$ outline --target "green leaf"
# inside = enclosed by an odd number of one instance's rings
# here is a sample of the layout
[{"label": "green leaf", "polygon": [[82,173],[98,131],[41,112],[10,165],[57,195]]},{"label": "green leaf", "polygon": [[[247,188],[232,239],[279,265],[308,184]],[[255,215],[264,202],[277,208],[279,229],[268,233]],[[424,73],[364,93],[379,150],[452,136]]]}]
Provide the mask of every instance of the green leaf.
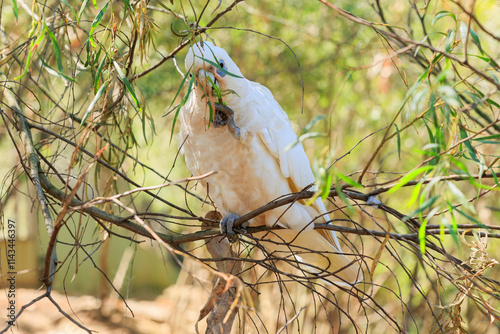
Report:
[{"label": "green leaf", "polygon": [[423,179],[413,188],[412,193],[412,194],[409,201],[408,202],[407,207],[409,207],[414,203],[415,203],[418,198],[420,194],[420,190],[422,186],[424,180]]},{"label": "green leaf", "polygon": [[147,141],[146,130],[145,125],[146,127],[146,113],[145,109],[147,108],[142,108],[142,112],[141,119],[142,127],[143,137],[145,141],[146,145],[148,143]]},{"label": "green leaf", "polygon": [[178,89],[171,103],[167,109],[170,109],[174,103],[178,96],[184,84],[187,79],[188,75],[189,77],[190,72],[193,67],[193,65],[191,65],[191,66],[184,76],[182,81],[178,88]]},{"label": "green leaf", "polygon": [[[465,145],[470,156],[474,161],[479,162],[479,160],[475,151],[471,144],[470,140],[468,140],[464,142],[464,146]],[[462,139],[468,138],[466,130],[461,127],[460,128],[460,134]]]},{"label": "green leaf", "polygon": [[401,160],[401,141],[400,134],[398,126],[395,123],[393,124],[396,129],[397,139],[398,156],[399,160]]},{"label": "green leaf", "polygon": [[443,85],[438,87],[437,91],[439,92],[441,97],[446,104],[453,108],[459,108],[461,104],[459,100],[458,95],[456,91],[453,87],[447,85]]},{"label": "green leaf", "polygon": [[433,25],[440,19],[444,17],[448,16],[452,17],[455,22],[456,22],[456,16],[453,14],[447,11],[439,11],[435,16],[432,22],[432,26]]},{"label": "green leaf", "polygon": [[403,217],[403,221],[405,221],[414,216],[424,211],[428,208],[432,206],[440,196],[436,195],[428,199],[421,204],[421,206],[410,214]]},{"label": "green leaf", "polygon": [[97,92],[94,98],[89,106],[80,123],[82,126],[85,122],[85,121],[90,114],[94,108],[97,102],[101,97],[106,90],[110,81],[108,80],[103,84]]},{"label": "green leaf", "polygon": [[81,16],[89,1],[90,0],[84,0],[80,8],[77,18],[78,24],[80,23]]},{"label": "green leaf", "polygon": [[338,183],[335,185],[336,193],[339,197],[345,204],[350,212],[353,213],[354,213],[354,209],[352,205],[349,201],[348,199],[342,191],[341,185],[339,185]]},{"label": "green leaf", "polygon": [[496,174],[492,166],[489,167],[489,168],[491,171],[495,182],[498,188],[499,187],[500,189],[500,184]]},{"label": "green leaf", "polygon": [[68,2],[67,0],[61,0],[61,2],[62,2],[70,9],[72,13],[75,17],[78,21],[79,19],[77,14]]},{"label": "green leaf", "polygon": [[326,180],[323,180],[322,185],[321,199],[322,198],[324,201],[327,197],[328,198],[330,191],[333,179],[333,175],[327,171],[325,169]]},{"label": "green leaf", "polygon": [[473,222],[479,226],[483,228],[487,228],[486,226],[473,217],[469,215],[463,211],[462,211],[457,208],[455,208],[455,212],[456,211],[469,220]]},{"label": "green leaf", "polygon": [[98,26],[102,19],[107,8],[109,4],[109,2],[107,2],[104,6],[99,12],[98,14],[94,19],[91,26],[89,35],[89,39],[93,47],[96,47],[93,36],[95,30]]},{"label": "green leaf", "polygon": [[[125,13],[126,15],[126,11],[127,9],[130,10],[133,14],[134,12],[134,11],[130,5],[130,1],[128,0],[123,0],[123,1],[125,4]],[[123,16],[125,17],[125,15]]]},{"label": "green leaf", "polygon": [[107,58],[107,55],[105,54],[100,62],[95,75],[94,84],[94,91],[97,92],[98,86],[99,84],[102,71]]},{"label": "green leaf", "polygon": [[315,124],[319,121],[326,118],[328,116],[324,115],[320,115],[315,117],[303,128],[302,133],[306,133],[310,131]]},{"label": "green leaf", "polygon": [[458,248],[459,246],[458,231],[458,227],[455,216],[453,213],[454,209],[450,202],[448,202],[448,208],[451,215],[452,223],[451,227],[449,229],[452,236],[454,240],[457,245]]},{"label": "green leaf", "polygon": [[171,9],[170,9],[159,0],[157,0],[156,3],[157,3],[166,10],[170,12],[172,12]]},{"label": "green leaf", "polygon": [[475,208],[474,207],[468,200],[461,190],[452,182],[446,182],[447,185],[453,195],[460,203],[462,205],[466,208],[471,212],[475,212]]},{"label": "green leaf", "polygon": [[119,65],[116,61],[113,61],[114,66],[120,79],[125,85],[127,89],[132,97],[135,103],[137,108],[140,110],[142,109],[140,105],[140,103],[136,95],[134,88],[126,77]]},{"label": "green leaf", "polygon": [[18,11],[17,2],[16,0],[12,0],[13,12],[15,16],[17,22],[18,18]]},{"label": "green leaf", "polygon": [[460,30],[462,42],[464,43],[467,38],[468,32],[468,27],[466,23],[462,21],[460,23]]},{"label": "green leaf", "polygon": [[[181,107],[184,106],[188,99],[191,92],[191,91],[195,78],[194,74],[189,81],[188,92],[183,98],[181,102],[177,108],[176,112],[174,116],[173,122],[171,130],[171,135],[169,144],[170,143],[171,143],[173,137],[175,126]],[[211,104],[208,105],[211,106]]]},{"label": "green leaf", "polygon": [[304,128],[301,132],[301,135],[292,143],[291,143],[285,147],[285,152],[290,150],[291,149],[300,142],[301,142],[306,139],[312,138],[323,137],[327,135],[325,133],[315,132],[309,132],[317,122],[327,117],[325,116],[327,115],[321,115],[313,118]]},{"label": "green leaf", "polygon": [[[494,101],[490,99],[485,100],[490,104],[491,104],[496,107],[499,108],[500,108],[500,104],[499,104]],[[496,80],[498,84],[499,83],[500,85],[500,82],[497,81],[499,80]]]},{"label": "green leaf", "polygon": [[424,166],[412,171],[407,174],[402,178],[400,180],[397,184],[390,189],[388,190],[387,194],[390,194],[394,192],[405,185],[407,183],[412,180],[418,175],[420,174],[428,171],[434,169],[434,166]]},{"label": "green leaf", "polygon": [[363,186],[362,185],[341,173],[337,172],[336,175],[339,178],[348,184],[354,187],[359,188],[363,188]]},{"label": "green leaf", "polygon": [[418,232],[421,253],[423,254],[425,253],[426,237],[426,227],[429,220],[436,214],[439,209],[439,208],[436,207],[428,214],[426,218],[422,223],[419,229],[419,234]]},{"label": "green leaf", "polygon": [[76,82],[76,81],[74,78],[70,77],[63,73],[56,70],[51,67],[40,57],[40,59],[43,65],[43,68],[45,68],[49,74],[60,77],[69,81]]},{"label": "green leaf", "polygon": [[472,140],[474,141],[478,141],[487,144],[500,144],[500,134],[496,134],[494,135],[486,136],[473,138]]},{"label": "green leaf", "polygon": [[45,28],[44,30],[43,28],[41,33],[37,38],[33,40],[30,46],[28,56],[26,61],[25,68],[22,74],[14,79],[15,80],[19,80],[23,78],[26,74],[28,71],[30,66],[33,53],[42,41],[45,35]]},{"label": "green leaf", "polygon": [[60,50],[59,45],[55,36],[49,28],[44,24],[44,28],[49,36],[53,46],[57,64],[59,72],[63,72],[63,68],[61,51]]},{"label": "green leaf", "polygon": [[455,34],[455,30],[451,29],[448,33],[447,35],[445,47],[446,52],[450,53],[451,51],[451,46],[453,45],[454,41]]},{"label": "green leaf", "polygon": [[172,22],[170,27],[171,31],[175,36],[180,37],[184,37],[188,36],[190,31],[189,26],[184,20],[180,18],[175,18]]},{"label": "green leaf", "polygon": [[[416,49],[415,48],[414,57],[416,57],[419,51],[420,51],[421,45],[418,45]],[[430,35],[426,35],[423,40],[420,41],[420,44],[424,44],[428,38],[429,36]]]},{"label": "green leaf", "polygon": [[218,64],[212,61],[202,57],[197,56],[197,57],[210,64],[214,66],[218,69],[222,71],[224,73],[233,77],[238,78],[243,78],[243,77],[233,74],[224,69]]},{"label": "green leaf", "polygon": [[[492,61],[491,58],[484,56],[482,56],[470,54],[467,56],[471,56],[482,60],[486,62],[486,63],[490,63],[490,65]],[[495,67],[494,65],[493,67]]]},{"label": "green leaf", "polygon": [[470,31],[470,35],[472,38],[472,42],[478,47],[481,54],[483,54],[482,47],[478,36],[476,32],[471,28]]}]

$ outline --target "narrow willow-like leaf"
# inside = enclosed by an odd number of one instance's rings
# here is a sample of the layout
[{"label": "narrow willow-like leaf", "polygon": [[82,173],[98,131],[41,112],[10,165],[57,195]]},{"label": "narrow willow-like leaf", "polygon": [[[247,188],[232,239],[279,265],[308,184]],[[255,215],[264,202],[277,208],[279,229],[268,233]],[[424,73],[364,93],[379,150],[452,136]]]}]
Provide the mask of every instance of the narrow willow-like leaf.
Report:
[{"label": "narrow willow-like leaf", "polygon": [[242,77],[229,72],[221,67],[220,65],[212,61],[205,58],[204,58],[197,56],[198,57],[204,61],[214,66],[218,69],[222,71],[224,73],[233,77],[238,78],[244,78]]},{"label": "narrow willow-like leaf", "polygon": [[78,15],[72,7],[68,2],[67,0],[61,0],[61,2],[65,4],[70,10],[76,19],[78,20]]},{"label": "narrow willow-like leaf", "polygon": [[401,159],[401,141],[400,134],[398,126],[395,123],[393,124],[396,129],[397,146],[398,150],[398,157],[400,161]]},{"label": "narrow willow-like leaf", "polygon": [[180,110],[185,104],[187,101],[191,92],[191,91],[195,78],[194,74],[189,81],[188,91],[186,95],[184,96],[175,113],[171,130],[171,135],[169,143],[171,143],[173,136],[175,128],[175,126]]},{"label": "narrow willow-like leaf", "polygon": [[465,22],[461,21],[460,24],[460,31],[462,42],[464,43],[467,38],[468,33],[469,33],[467,24]]},{"label": "narrow willow-like leaf", "polygon": [[123,1],[125,4],[125,8],[124,17],[125,17],[127,9],[128,10],[130,10],[134,15],[134,11],[133,9],[130,5],[130,0],[123,0]]},{"label": "narrow willow-like leaf", "polygon": [[499,187],[500,189],[500,184],[496,174],[492,166],[489,167],[489,168],[491,171],[495,182],[498,188]]},{"label": "narrow willow-like leaf", "polygon": [[65,74],[54,69],[47,64],[43,59],[44,58],[40,58],[41,61],[44,67],[42,68],[45,68],[49,74],[60,77],[69,81],[76,82],[76,81],[74,78],[70,77]]},{"label": "narrow willow-like leaf", "polygon": [[95,75],[94,84],[94,91],[97,92],[99,83],[100,81],[101,74],[105,63],[106,63],[107,55],[105,54],[100,62]]},{"label": "narrow willow-like leaf", "polygon": [[354,209],[348,199],[345,195],[341,190],[342,189],[340,184],[337,182],[336,186],[335,184],[336,190],[336,192],[340,199],[344,202],[348,209],[351,213],[354,213]]},{"label": "narrow willow-like leaf", "polygon": [[170,109],[174,103],[178,96],[191,71],[191,70],[193,67],[193,65],[191,65],[191,66],[184,76],[180,85],[179,86],[177,91],[171,103],[167,109]]},{"label": "narrow willow-like leaf", "polygon": [[487,228],[484,224],[480,222],[476,219],[473,217],[469,215],[463,211],[457,208],[455,208],[455,212],[456,211],[463,216],[469,220],[473,222],[478,225],[478,226],[483,228]]},{"label": "narrow willow-like leaf", "polygon": [[437,91],[440,93],[441,97],[445,103],[449,105],[453,108],[459,108],[461,104],[459,100],[458,95],[456,91],[453,87],[447,85],[443,85],[438,87]]},{"label": "narrow willow-like leaf", "polygon": [[304,128],[301,133],[306,133],[310,131],[312,128],[317,122],[326,118],[326,115],[321,115],[314,117]]},{"label": "narrow willow-like leaf", "polygon": [[472,41],[478,48],[482,55],[483,53],[483,52],[480,40],[476,32],[471,28],[470,31],[470,35],[472,39]]},{"label": "narrow willow-like leaf", "polygon": [[77,19],[79,25],[81,17],[81,16],[89,1],[90,0],[85,0],[83,1],[78,14]]},{"label": "narrow willow-like leaf", "polygon": [[132,97],[138,109],[141,110],[141,108],[140,104],[133,87],[127,78],[119,65],[116,61],[113,61],[114,66],[120,79],[125,85],[127,89]]},{"label": "narrow willow-like leaf", "polygon": [[418,234],[419,238],[420,248],[422,254],[425,254],[426,242],[426,227],[428,222],[437,212],[439,208],[436,207],[430,212],[426,218],[422,223],[419,229],[419,233]]},{"label": "narrow willow-like leaf", "polygon": [[157,5],[158,4],[166,10],[170,12],[172,12],[172,10],[165,5],[159,0],[156,0]]},{"label": "narrow willow-like leaf", "polygon": [[313,118],[304,128],[301,132],[301,134],[294,142],[287,145],[284,150],[286,152],[293,148],[295,146],[299,143],[306,139],[311,138],[323,137],[327,134],[324,133],[316,132],[309,133],[311,132],[309,132],[315,124],[315,123],[327,117],[325,115],[321,115]]},{"label": "narrow willow-like leaf", "polygon": [[454,41],[455,34],[455,30],[451,29],[448,33],[447,35],[445,47],[446,52],[450,53],[452,45],[453,45]]},{"label": "narrow willow-like leaf", "polygon": [[328,198],[333,180],[333,175],[327,171],[325,169],[326,177],[322,186],[323,189],[322,190],[321,197],[324,201],[327,197]]},{"label": "narrow willow-like leaf", "polygon": [[[468,140],[464,142],[464,144],[466,147],[469,154],[474,161],[479,162],[479,160],[475,151],[471,144],[470,140]],[[462,139],[468,138],[466,130],[461,127],[460,130],[460,134]]]},{"label": "narrow willow-like leaf", "polygon": [[146,108],[142,108],[142,112],[141,119],[142,127],[143,137],[145,141],[146,145],[148,142],[147,143],[146,128]]},{"label": "narrow willow-like leaf", "polygon": [[353,180],[347,176],[341,173],[338,173],[337,171],[336,176],[348,184],[354,187],[359,188],[363,188],[363,186],[357,182]]},{"label": "narrow willow-like leaf", "polygon": [[32,41],[29,51],[24,70],[22,74],[14,79],[15,80],[19,80],[23,78],[26,74],[28,71],[30,66],[33,53],[42,41],[45,35],[45,28],[44,30],[43,28],[41,33],[36,39]]},{"label": "narrow willow-like leaf", "polygon": [[[421,45],[418,45],[416,49],[415,48],[414,56],[415,58],[420,50],[421,46]],[[429,36],[430,35],[426,35],[422,41],[420,41],[420,44],[424,44],[428,38]]]},{"label": "narrow willow-like leaf", "polygon": [[189,26],[184,20],[180,18],[175,18],[172,22],[170,26],[171,31],[175,36],[183,38],[189,35]]},{"label": "narrow willow-like leaf", "polygon": [[394,192],[405,185],[407,183],[412,180],[418,175],[427,171],[434,169],[434,166],[424,166],[412,171],[407,174],[402,178],[400,180],[397,184],[390,189],[388,190],[387,194],[390,194]]},{"label": "narrow willow-like leaf", "polygon": [[96,43],[94,41],[93,35],[95,30],[98,26],[102,19],[107,8],[109,4],[109,2],[107,2],[99,12],[97,16],[94,19],[91,25],[90,31],[89,34],[89,39],[93,47],[96,47]]},{"label": "narrow willow-like leaf", "polygon": [[53,46],[57,64],[59,72],[63,72],[62,56],[59,45],[55,36],[49,28],[44,24],[44,28],[49,37],[51,41]]},{"label": "narrow willow-like leaf", "polygon": [[422,203],[420,207],[411,213],[404,217],[403,216],[403,221],[405,221],[414,216],[421,213],[422,212],[433,205],[439,197],[439,196],[436,195],[428,199]]},{"label": "narrow willow-like leaf", "polygon": [[438,12],[435,16],[432,22],[432,26],[433,25],[440,19],[444,17],[448,16],[452,17],[455,22],[456,22],[456,16],[448,11],[443,10],[443,11]]},{"label": "narrow willow-like leaf", "polygon": [[18,18],[18,11],[17,2],[16,0],[12,0],[13,12],[15,16],[17,22]]},{"label": "narrow willow-like leaf", "polygon": [[450,202],[448,201],[447,200],[448,205],[448,209],[450,213],[452,221],[452,225],[451,226],[449,229],[452,236],[457,246],[458,247],[459,247],[458,228],[458,226],[456,220],[454,213],[453,215],[454,208]]},{"label": "narrow willow-like leaf", "polygon": [[500,144],[500,134],[495,134],[493,135],[485,136],[481,137],[477,137],[472,139],[474,141],[479,141],[484,143],[495,144]]},{"label": "narrow willow-like leaf", "polygon": [[416,202],[420,194],[420,190],[422,186],[424,180],[422,179],[414,188],[413,186],[412,194],[409,201],[408,202],[407,207],[409,207],[414,203]]},{"label": "narrow willow-like leaf", "polygon": [[94,108],[96,104],[101,97],[104,93],[105,92],[110,81],[106,81],[97,92],[94,98],[89,106],[80,123],[82,125],[84,124],[87,118],[90,114]]},{"label": "narrow willow-like leaf", "polygon": [[450,156],[450,160],[462,171],[471,179],[472,179],[472,177],[469,172],[467,166],[461,161],[455,158],[451,157]]}]

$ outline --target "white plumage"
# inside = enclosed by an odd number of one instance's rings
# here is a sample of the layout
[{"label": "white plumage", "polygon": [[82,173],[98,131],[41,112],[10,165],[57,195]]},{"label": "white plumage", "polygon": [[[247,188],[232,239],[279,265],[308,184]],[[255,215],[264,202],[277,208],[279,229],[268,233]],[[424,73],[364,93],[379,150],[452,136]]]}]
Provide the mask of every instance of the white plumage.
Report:
[{"label": "white plumage", "polygon": [[[301,143],[288,150],[284,150],[298,138],[292,128],[287,115],[276,101],[268,88],[245,79],[236,65],[225,51],[209,42],[196,43],[189,51],[185,61],[186,69],[191,70],[197,81],[179,115],[181,125],[179,141],[187,165],[194,176],[213,171],[219,172],[201,182],[206,190],[208,185],[209,196],[223,215],[229,214],[242,215],[254,210],[283,195],[299,191],[316,181]],[[313,230],[313,222],[322,223],[330,220],[322,200],[318,198],[310,207],[302,201],[267,212],[253,219],[251,225],[278,225],[288,228],[271,233],[254,235],[265,238],[262,242],[267,251],[281,257],[289,256],[292,252],[317,272],[321,269],[336,274],[326,279],[341,285],[349,285],[361,281],[362,275],[357,263],[343,255],[335,233],[324,230]],[[234,112],[234,123],[240,130],[239,139],[229,131],[227,126],[208,126],[210,113],[206,93],[213,88],[206,78],[214,80],[221,91],[230,90],[234,92],[224,96],[224,101]],[[220,64],[226,71],[239,77],[229,75],[201,58]],[[292,241],[292,246],[274,244]],[[306,248],[323,254],[305,252]]]}]

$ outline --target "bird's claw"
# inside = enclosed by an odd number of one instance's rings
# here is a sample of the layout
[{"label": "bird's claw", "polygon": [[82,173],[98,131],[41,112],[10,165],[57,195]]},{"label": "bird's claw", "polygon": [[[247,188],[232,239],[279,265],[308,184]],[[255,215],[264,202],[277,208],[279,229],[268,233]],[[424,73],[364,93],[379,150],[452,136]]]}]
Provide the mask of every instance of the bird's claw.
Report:
[{"label": "bird's claw", "polygon": [[245,223],[233,229],[234,223],[235,220],[239,218],[239,216],[231,213],[227,213],[229,214],[224,215],[220,222],[220,227],[221,233],[227,237],[229,241],[233,243],[237,241],[238,237],[236,233],[235,232],[245,234],[247,233],[246,228],[247,225],[248,227],[248,223]]},{"label": "bird's claw", "polygon": [[379,207],[382,203],[374,196],[370,196],[366,202],[369,205],[371,205],[377,209],[379,209]]},{"label": "bird's claw", "polygon": [[213,124],[215,128],[223,127],[227,125],[229,131],[235,139],[240,139],[240,128],[235,125],[234,118],[234,114],[233,110],[226,105],[218,103],[214,103],[215,111],[213,120]]}]

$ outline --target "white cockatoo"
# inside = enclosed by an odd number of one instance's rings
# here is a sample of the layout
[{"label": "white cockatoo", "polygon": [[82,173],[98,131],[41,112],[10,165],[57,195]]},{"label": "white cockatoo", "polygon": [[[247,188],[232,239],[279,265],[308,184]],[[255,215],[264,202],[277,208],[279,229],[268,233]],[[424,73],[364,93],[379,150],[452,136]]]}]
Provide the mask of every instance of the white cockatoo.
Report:
[{"label": "white cockatoo", "polygon": [[[301,142],[289,149],[289,145],[298,141],[287,115],[276,101],[268,88],[244,78],[239,69],[225,50],[206,41],[194,44],[190,49],[185,60],[186,69],[196,76],[196,82],[179,114],[180,123],[179,144],[187,165],[193,175],[201,175],[211,171],[218,173],[200,181],[223,217],[220,228],[225,233],[232,234],[232,222],[240,216],[256,209],[284,195],[299,191],[316,182]],[[354,257],[348,258],[343,254],[335,233],[327,230],[314,230],[314,222],[324,223],[330,220],[323,202],[319,198],[310,206],[303,200],[264,213],[256,217],[249,223],[253,226],[263,225],[272,226],[276,224],[285,228],[265,233],[254,234],[269,253],[289,259],[291,255],[303,264],[300,268],[310,273],[315,273],[329,281],[342,286],[351,286],[361,281],[362,275],[359,265]],[[210,108],[209,98],[215,103],[220,102],[211,94],[214,84],[221,92],[230,92],[222,98],[230,110],[224,114],[216,113],[209,127]]]}]

